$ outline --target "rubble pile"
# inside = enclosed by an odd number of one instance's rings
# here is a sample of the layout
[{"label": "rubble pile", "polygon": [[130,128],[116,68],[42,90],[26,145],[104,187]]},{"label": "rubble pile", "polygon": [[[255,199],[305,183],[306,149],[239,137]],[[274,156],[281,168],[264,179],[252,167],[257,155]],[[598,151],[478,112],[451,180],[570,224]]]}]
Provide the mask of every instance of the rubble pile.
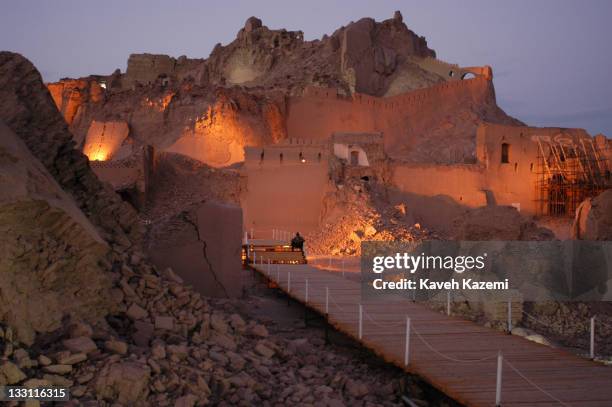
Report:
[{"label": "rubble pile", "polygon": [[338,189],[327,196],[325,200],[325,214],[319,230],[306,235],[307,251],[309,255],[361,255],[361,242],[367,240],[390,241],[415,241],[428,240],[437,238],[433,233],[412,222],[405,204],[391,205],[376,196],[378,191],[372,191],[369,186],[361,182],[352,180],[344,184],[338,185]]},{"label": "rubble pile", "polygon": [[208,301],[192,290],[170,269],[160,272],[143,261],[138,253],[134,253],[116,271],[120,312],[107,316],[105,321],[93,326],[79,321],[67,321],[62,328],[41,337],[31,348],[17,342],[10,327],[3,326],[1,330],[3,360],[0,364],[0,385],[48,386],[70,387],[73,404],[110,405],[117,402],[123,405],[191,406],[211,404],[228,405],[276,405],[280,404],[329,405],[351,405],[367,403],[374,405],[397,405],[399,383],[385,382],[384,377],[372,375],[368,366],[328,348],[320,338],[291,339],[271,334],[266,326],[252,319],[246,319],[236,312],[236,303],[229,300]]}]

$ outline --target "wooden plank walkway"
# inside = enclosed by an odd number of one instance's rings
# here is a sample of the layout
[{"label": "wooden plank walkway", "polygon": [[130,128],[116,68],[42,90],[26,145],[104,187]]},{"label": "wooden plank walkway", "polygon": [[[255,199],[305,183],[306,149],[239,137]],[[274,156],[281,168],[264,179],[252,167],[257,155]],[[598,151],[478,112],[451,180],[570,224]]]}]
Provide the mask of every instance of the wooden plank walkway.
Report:
[{"label": "wooden plank walkway", "polygon": [[[612,407],[612,367],[602,365],[566,352],[529,341],[523,338],[492,330],[459,318],[443,315],[411,301],[402,299],[396,301],[362,302],[362,343],[385,360],[421,377],[456,401],[468,406],[495,406],[497,355],[501,351],[503,358],[501,405],[527,407],[569,406],[576,407]],[[326,304],[326,287],[329,291],[328,310],[328,322],[339,330],[358,340],[359,306],[361,299],[361,289],[358,283],[306,265],[255,264],[253,268],[279,286],[285,293],[324,315]],[[411,320],[409,366],[404,365],[407,315]]]}]

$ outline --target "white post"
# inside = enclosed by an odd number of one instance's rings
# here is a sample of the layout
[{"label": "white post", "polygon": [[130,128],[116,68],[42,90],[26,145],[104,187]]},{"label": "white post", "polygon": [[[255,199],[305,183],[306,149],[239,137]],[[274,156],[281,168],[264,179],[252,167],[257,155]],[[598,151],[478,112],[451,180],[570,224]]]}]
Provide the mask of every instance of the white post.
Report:
[{"label": "white post", "polygon": [[512,304],[511,300],[508,300],[507,305],[507,319],[508,317],[507,325],[508,333],[511,333],[512,329]]},{"label": "white post", "polygon": [[326,287],[325,308],[325,313],[328,314],[329,312],[329,289],[330,288]]},{"label": "white post", "polygon": [[292,291],[291,290],[291,273],[292,272],[288,271],[287,280],[288,288],[288,292]]},{"label": "white post", "polygon": [[451,311],[451,307],[450,302],[451,304],[450,297],[450,291],[447,291],[447,315],[449,315],[450,317]]},{"label": "white post", "polygon": [[501,351],[498,352],[497,365],[497,369],[496,388],[495,405],[496,407],[500,407],[501,405],[501,397],[502,375],[502,367],[503,357]]},{"label": "white post", "polygon": [[595,317],[590,318],[590,358],[593,359],[595,358]]},{"label": "white post", "polygon": [[359,326],[358,335],[359,339],[362,339],[363,329],[363,309],[362,304],[359,304]]},{"label": "white post", "polygon": [[309,283],[308,279],[305,279],[305,302],[308,303],[309,299]]},{"label": "white post", "polygon": [[406,320],[405,343],[405,347],[404,364],[407,367],[409,363],[409,358],[410,338],[410,327],[411,321],[409,317],[407,315]]}]

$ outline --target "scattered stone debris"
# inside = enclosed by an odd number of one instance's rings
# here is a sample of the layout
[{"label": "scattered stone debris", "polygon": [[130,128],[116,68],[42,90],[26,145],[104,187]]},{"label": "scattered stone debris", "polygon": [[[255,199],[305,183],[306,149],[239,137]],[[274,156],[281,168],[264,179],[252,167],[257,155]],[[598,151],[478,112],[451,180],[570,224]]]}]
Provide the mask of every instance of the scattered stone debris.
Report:
[{"label": "scattered stone debris", "polygon": [[391,205],[379,196],[380,192],[355,180],[348,180],[327,196],[325,202],[327,213],[319,230],[306,236],[308,255],[341,255],[358,256],[361,252],[361,242],[367,240],[390,241],[416,241],[438,239],[437,235],[423,228],[417,223],[412,222],[412,218],[407,213],[407,208],[405,204]]}]

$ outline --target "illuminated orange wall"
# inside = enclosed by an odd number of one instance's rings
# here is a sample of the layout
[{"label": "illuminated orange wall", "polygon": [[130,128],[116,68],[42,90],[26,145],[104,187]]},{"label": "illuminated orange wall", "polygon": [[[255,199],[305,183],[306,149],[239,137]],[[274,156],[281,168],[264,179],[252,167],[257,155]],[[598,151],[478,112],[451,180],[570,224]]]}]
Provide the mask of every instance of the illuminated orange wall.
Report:
[{"label": "illuminated orange wall", "polygon": [[83,152],[91,161],[103,161],[110,160],[117,153],[128,136],[129,131],[127,123],[123,122],[104,122],[92,121],[89,128],[85,141]]},{"label": "illuminated orange wall", "polygon": [[[68,125],[72,124],[80,113],[83,106],[86,102],[100,102],[103,98],[103,90],[95,80],[75,79],[69,79],[54,83],[47,84],[47,87],[58,109],[62,114],[65,120]],[[76,140],[78,145],[80,140]]]},{"label": "illuminated orange wall", "polygon": [[483,77],[479,78],[446,82],[441,84],[395,96],[382,98],[361,94],[355,94],[349,97],[339,96],[334,90],[314,87],[306,89],[303,96],[289,98],[287,125],[288,136],[293,138],[323,140],[328,138],[334,132],[383,132],[386,152],[393,157],[393,150],[400,146],[413,145],[427,137],[427,131],[435,127],[460,106],[475,105],[483,105],[494,100],[494,94],[492,83]]},{"label": "illuminated orange wall", "polygon": [[[318,228],[325,194],[332,188],[328,180],[328,158],[326,149],[315,147],[301,147],[272,148],[265,149],[264,161],[260,161],[261,148],[251,148],[246,150],[246,158],[243,171],[247,178],[247,188],[241,195],[244,220],[244,227],[248,230],[265,231],[269,234],[272,228],[293,231],[308,232]],[[299,159],[300,150],[305,161],[303,164]],[[284,152],[282,164],[279,157],[280,152]],[[322,152],[322,159],[318,160],[318,153]]]}]

